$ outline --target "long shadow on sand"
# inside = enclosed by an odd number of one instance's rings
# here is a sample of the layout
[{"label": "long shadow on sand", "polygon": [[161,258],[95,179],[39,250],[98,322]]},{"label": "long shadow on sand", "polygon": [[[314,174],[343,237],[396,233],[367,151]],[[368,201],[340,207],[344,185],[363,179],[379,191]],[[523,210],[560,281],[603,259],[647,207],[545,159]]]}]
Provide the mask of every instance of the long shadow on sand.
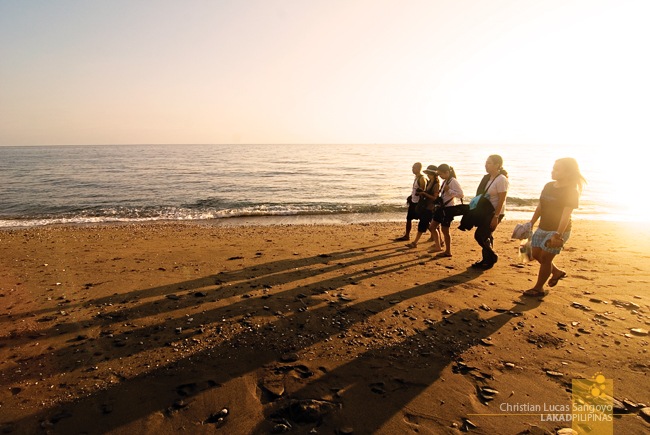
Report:
[{"label": "long shadow on sand", "polygon": [[[404,301],[470,281],[481,275],[477,272],[468,270],[435,281],[386,295],[382,298],[346,303],[324,303],[323,299],[306,297],[295,302],[305,308],[280,317],[258,328],[249,326],[217,345],[192,354],[167,365],[129,379],[121,379],[119,383],[92,394],[88,397],[28,416],[13,424],[17,431],[28,433],[35,431],[41,421],[56,421],[55,433],[107,433],[154,413],[167,409],[179,399],[179,385],[204,385],[203,389],[183,391],[183,397],[188,400],[206,389],[213,388],[278,361],[283,352],[300,350],[338,335],[363,321],[372,315],[390,310],[394,306],[386,299]],[[418,259],[391,263],[377,268],[351,272],[345,275],[320,281],[314,286],[320,289],[329,286],[337,287],[349,283],[350,279],[359,280],[375,277],[381,273],[391,273],[423,262]],[[237,304],[206,312],[201,320],[207,323],[221,320],[225,313],[238,314],[263,307],[264,300],[252,298]],[[383,417],[377,416],[378,426],[402,407],[408,397],[413,397],[437,378],[441,369],[451,361],[450,355],[442,355],[438,370],[432,370],[431,380],[420,387],[410,389],[404,400],[399,400],[385,408]],[[489,335],[506,323],[510,316],[501,314],[492,324],[473,333],[466,339],[461,339],[457,349],[464,349],[473,345],[477,339]],[[408,349],[421,339],[426,339],[425,335],[419,334],[394,347],[378,351],[380,355]],[[342,374],[362,368],[354,366],[362,363],[356,359],[333,372]],[[431,349],[445,348],[446,344],[430,337]],[[306,289],[298,287],[287,292],[293,298]],[[106,415],[104,404],[111,404],[111,413]],[[332,320],[345,317],[345,323]],[[151,333],[145,327],[139,334]],[[375,261],[367,258],[358,263]],[[357,394],[355,389],[354,385],[350,393]],[[404,364],[418,364],[407,360]],[[120,357],[118,352],[112,359]],[[93,364],[90,360],[83,365]],[[318,382],[328,382],[325,378]]]},{"label": "long shadow on sand", "polygon": [[[189,327],[184,314],[188,308],[201,307],[209,297],[197,298],[191,295],[177,301],[163,298],[157,302],[151,302],[126,309],[118,309],[111,311],[110,315],[99,315],[95,318],[67,324],[59,324],[41,334],[39,339],[44,340],[49,336],[72,332],[81,333],[95,326],[101,327],[100,335],[91,340],[83,335],[69,340],[68,344],[31,359],[30,366],[19,373],[10,374],[8,369],[0,370],[0,379],[10,379],[15,382],[55,375],[84,367],[93,367],[100,363],[115,360],[169,345],[169,343],[193,338],[203,326]],[[218,323],[221,328],[231,322],[247,324],[245,318],[264,313],[269,300],[283,300],[289,308],[286,314],[275,313],[278,318],[286,317],[299,323],[304,314],[298,317],[290,315],[292,311],[306,310],[323,302],[322,292],[371,279],[427,262],[420,259],[404,259],[404,253],[392,251],[323,268],[317,274],[336,272],[334,277],[321,279],[306,286],[297,286],[287,290],[246,298],[194,314],[193,325],[211,325]],[[134,320],[161,313],[177,313],[166,320],[144,326],[135,326]],[[304,278],[304,269],[285,273],[280,277],[274,276],[276,284],[288,284]],[[223,298],[242,295],[242,290],[221,287],[211,291],[214,295]],[[360,270],[347,270],[348,268],[374,262],[380,259],[389,263]],[[377,310],[389,305],[386,301],[377,301]],[[21,344],[19,340],[10,340],[11,345]],[[256,287],[260,281],[256,277]]]},{"label": "long shadow on sand", "polygon": [[[90,306],[101,307],[108,304],[133,303],[141,299],[151,298],[195,290],[210,289],[212,292],[223,289],[233,283],[245,283],[246,287],[242,286],[229,289],[234,293],[238,292],[243,293],[259,286],[266,285],[274,285],[291,282],[304,276],[306,267],[321,265],[325,266],[319,273],[324,273],[328,270],[335,270],[342,265],[334,262],[358,259],[357,261],[349,261],[346,266],[366,263],[373,260],[363,257],[369,251],[376,253],[377,259],[395,252],[394,244],[385,243],[341,251],[320,254],[315,256],[280,260],[256,264],[231,271],[225,271],[191,280],[177,282],[167,285],[132,291],[125,295],[116,293],[112,295],[86,300],[82,302],[60,304],[55,307],[31,311],[0,318],[0,324],[17,322],[25,318],[43,315],[49,315],[48,319],[40,319],[48,322],[55,321],[59,312],[64,309],[68,311],[82,306],[86,307]],[[138,311],[146,316],[146,310],[144,306],[139,306]],[[223,264],[226,269],[229,261],[236,261],[240,257],[234,257]],[[48,331],[39,331],[47,335]],[[60,324],[66,325],[67,321]]]},{"label": "long shadow on sand", "polygon": [[[342,408],[332,417],[328,428],[333,432],[342,427],[353,427],[354,433],[373,434],[398,412],[402,412],[409,418],[408,404],[438,380],[444,368],[459,360],[459,355],[471,348],[480,344],[480,340],[492,336],[515,316],[536,307],[539,303],[515,305],[512,309],[484,319],[475,310],[465,309],[451,315],[395,345],[369,350],[335,369],[319,377],[315,376],[313,381],[307,381],[304,387],[279,400],[267,411],[267,419],[254,430],[254,434],[268,434],[277,422],[291,420],[291,403],[302,401],[319,400],[336,392],[334,402]],[[306,432],[312,428],[318,428],[323,422],[315,418],[309,421],[310,415],[297,413],[294,418],[306,420],[294,425]],[[359,404],[369,404],[363,407],[364,427],[354,427],[358,420]],[[450,422],[440,422],[441,429],[450,427]],[[346,409],[347,402],[358,404],[352,409]],[[277,369],[284,370],[283,365],[278,365]]]}]

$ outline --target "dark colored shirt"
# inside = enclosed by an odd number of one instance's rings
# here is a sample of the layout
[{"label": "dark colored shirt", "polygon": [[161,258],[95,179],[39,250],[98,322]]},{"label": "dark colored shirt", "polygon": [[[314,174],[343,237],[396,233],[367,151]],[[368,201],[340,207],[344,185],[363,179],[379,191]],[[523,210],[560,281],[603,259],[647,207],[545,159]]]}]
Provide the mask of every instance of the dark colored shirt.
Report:
[{"label": "dark colored shirt", "polygon": [[[579,202],[579,194],[574,186],[570,186],[558,188],[554,186],[555,182],[548,182],[545,186],[542,191],[540,198],[541,210],[539,228],[546,231],[557,231],[565,206],[573,209],[578,208]],[[571,222],[570,221],[565,231],[571,230]]]},{"label": "dark colored shirt", "polygon": [[[431,178],[427,183],[424,191],[430,195],[434,195],[434,193],[436,186],[439,182],[437,178]],[[426,201],[426,209],[431,211],[435,209],[434,208],[435,203],[433,199],[423,197],[419,200],[423,201],[422,200]]]}]

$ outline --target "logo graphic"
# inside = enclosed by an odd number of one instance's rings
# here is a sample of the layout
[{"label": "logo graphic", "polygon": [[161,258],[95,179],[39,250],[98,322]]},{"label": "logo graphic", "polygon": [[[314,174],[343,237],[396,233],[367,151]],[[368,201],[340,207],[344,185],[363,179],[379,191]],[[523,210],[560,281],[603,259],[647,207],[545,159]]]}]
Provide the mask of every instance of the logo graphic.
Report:
[{"label": "logo graphic", "polygon": [[498,403],[498,409],[501,413],[469,414],[471,416],[480,416],[505,417],[514,415],[521,416],[537,416],[541,422],[550,422],[559,424],[566,428],[569,424],[576,435],[613,435],[614,399],[613,381],[607,378],[601,373],[596,373],[593,377],[586,379],[573,379],[571,403],[546,403],[512,402],[507,398],[499,403],[497,397],[498,391],[492,388],[486,387],[478,388],[477,393],[484,403]]},{"label": "logo graphic", "polygon": [[572,382],[572,429],[579,434],[588,434],[613,435],[613,381],[606,378],[602,373],[598,373],[589,379],[574,379]]}]

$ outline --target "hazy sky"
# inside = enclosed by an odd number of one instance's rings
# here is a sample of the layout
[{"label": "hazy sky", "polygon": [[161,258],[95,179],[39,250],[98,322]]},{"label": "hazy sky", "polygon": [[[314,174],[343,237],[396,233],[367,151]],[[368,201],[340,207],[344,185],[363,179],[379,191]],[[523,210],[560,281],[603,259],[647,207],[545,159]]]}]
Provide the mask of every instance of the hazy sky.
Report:
[{"label": "hazy sky", "polygon": [[165,143],[454,143],[583,144],[587,145],[650,144],[647,124],[650,117],[650,25],[650,1],[548,0],[151,0],[70,1],[0,0],[0,145]]}]

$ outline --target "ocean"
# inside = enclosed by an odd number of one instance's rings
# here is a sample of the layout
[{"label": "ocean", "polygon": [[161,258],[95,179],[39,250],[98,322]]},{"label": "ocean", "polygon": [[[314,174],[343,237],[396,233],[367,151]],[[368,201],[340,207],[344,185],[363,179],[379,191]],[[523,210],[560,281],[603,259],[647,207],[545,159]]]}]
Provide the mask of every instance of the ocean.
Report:
[{"label": "ocean", "polygon": [[569,156],[576,157],[588,182],[582,195],[580,208],[574,212],[574,219],[636,220],[634,214],[615,203],[602,176],[597,153],[585,148],[466,145],[365,145],[137,145],[0,147],[0,228],[10,228],[48,225],[167,220],[176,221],[207,221],[217,224],[403,221],[413,176],[410,168],[417,160],[425,165],[447,163],[454,167],[468,201],[473,195],[484,172],[484,162],[489,154],[500,154],[509,173],[510,185],[506,219],[529,219],[543,185],[549,181],[552,165],[557,158]]}]

